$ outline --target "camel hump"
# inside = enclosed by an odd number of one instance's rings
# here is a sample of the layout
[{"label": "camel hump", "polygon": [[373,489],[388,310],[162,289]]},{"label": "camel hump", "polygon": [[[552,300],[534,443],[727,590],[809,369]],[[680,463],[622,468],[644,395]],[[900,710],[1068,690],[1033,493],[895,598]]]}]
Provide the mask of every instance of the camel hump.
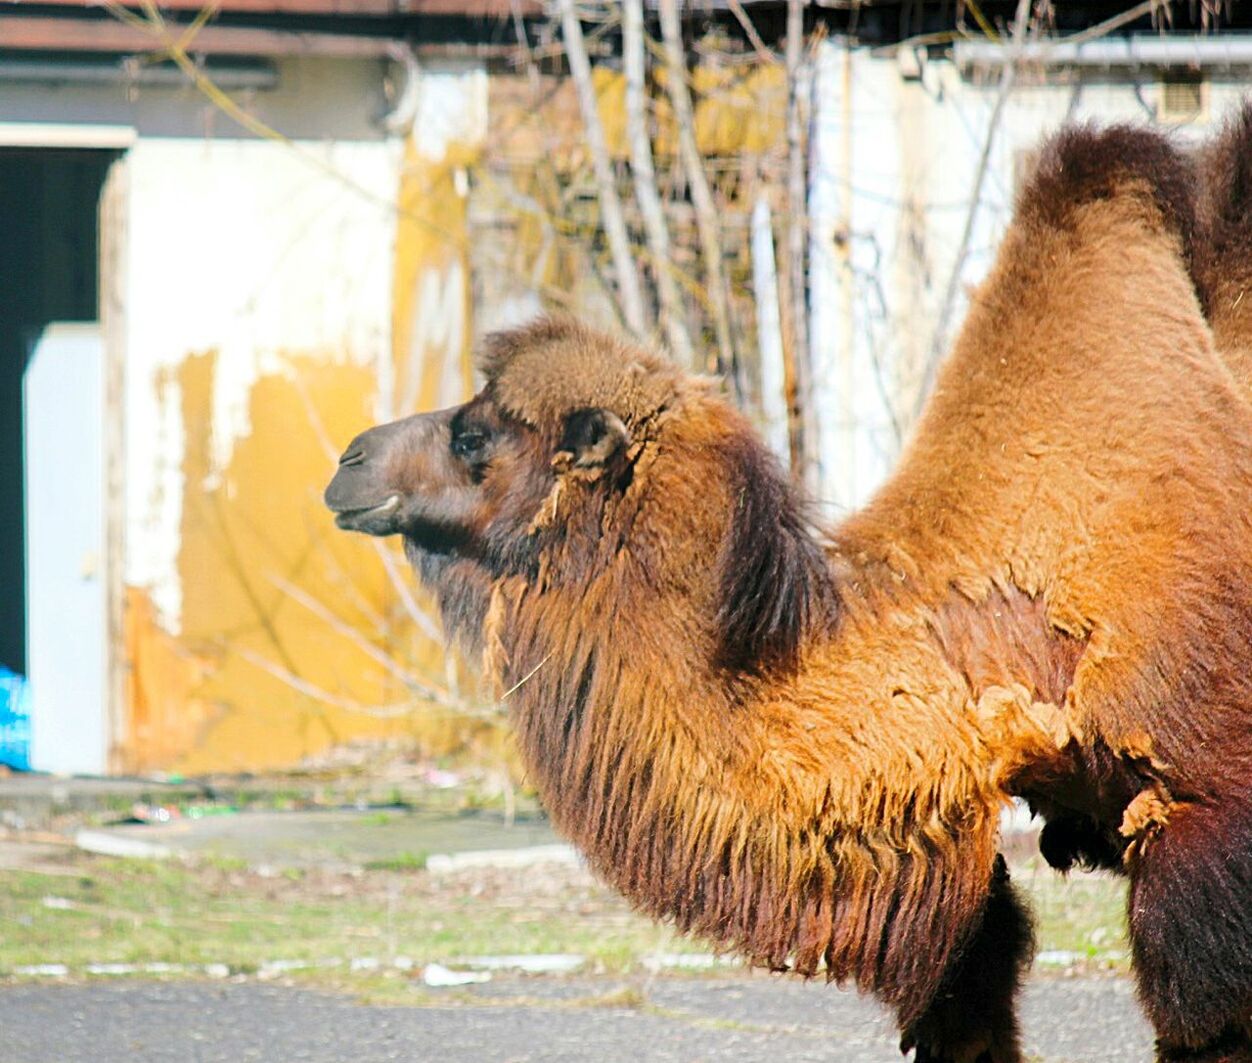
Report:
[{"label": "camel hump", "polygon": [[1240,106],[1216,136],[1198,154],[1199,182],[1200,245],[1195,273],[1197,287],[1220,353],[1245,389],[1252,389],[1252,97]]},{"label": "camel hump", "polygon": [[1248,98],[1201,155],[1201,205],[1208,237],[1215,251],[1238,257],[1239,264],[1244,266],[1252,251],[1252,98]]},{"label": "camel hump", "polygon": [[1207,145],[1200,155],[1200,207],[1204,232],[1206,273],[1213,279],[1230,280],[1233,273],[1245,281],[1252,275],[1252,98],[1248,98],[1227,123],[1219,135]]},{"label": "camel hump", "polygon": [[1188,266],[1192,262],[1196,241],[1197,222],[1194,169],[1189,159],[1161,132],[1130,125],[1115,125],[1107,128],[1079,125],[1062,129],[1045,143],[1032,178],[1025,185],[1018,201],[1018,215],[1035,218],[1046,225],[1062,229],[1072,227],[1079,209],[1092,203],[1122,196],[1145,198],[1156,206],[1161,225],[1179,238]]}]

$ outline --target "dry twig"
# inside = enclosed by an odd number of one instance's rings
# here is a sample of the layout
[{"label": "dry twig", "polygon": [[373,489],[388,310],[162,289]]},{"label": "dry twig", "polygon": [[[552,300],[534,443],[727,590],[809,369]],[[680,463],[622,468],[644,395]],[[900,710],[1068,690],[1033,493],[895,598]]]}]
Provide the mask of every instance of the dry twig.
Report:
[{"label": "dry twig", "polygon": [[674,114],[680,154],[689,185],[706,272],[706,280],[718,349],[717,370],[730,377],[737,395],[742,399],[742,383],[732,339],[729,300],[717,211],[696,139],[694,113],[688,86],[677,0],[660,0],[659,13],[667,71],[666,86]]},{"label": "dry twig", "polygon": [[787,84],[787,107],[786,130],[788,152],[787,179],[787,213],[785,289],[783,312],[784,357],[788,412],[790,465],[793,475],[802,483],[809,474],[808,434],[811,392],[811,367],[808,334],[807,263],[806,259],[807,215],[807,185],[802,88],[804,35],[804,0],[788,0],[785,57]]},{"label": "dry twig", "polygon": [[948,330],[955,305],[963,268],[968,254],[974,226],[980,205],[991,152],[1005,107],[1013,90],[1029,17],[1031,0],[1018,0],[1013,28],[1010,54],[1003,68],[997,97],[986,131],[975,175],[971,197],[956,257],[947,284],[915,403],[914,417],[919,412],[934,383],[935,375],[946,346]]},{"label": "dry twig", "polygon": [[597,107],[591,71],[575,0],[558,0],[566,54],[579,99],[588,147],[594,164],[603,227],[609,242],[618,289],[618,298],[625,325],[640,338],[648,331],[640,281],[632,258],[629,238],[616,187],[613,169]]},{"label": "dry twig", "polygon": [[672,271],[669,232],[658,190],[645,111],[645,56],[642,0],[623,0],[623,60],[625,79],[626,123],[631,152],[631,166],[637,200],[643,222],[655,279],[661,319],[672,353],[684,367],[695,368],[694,348],[686,326],[682,300]]}]

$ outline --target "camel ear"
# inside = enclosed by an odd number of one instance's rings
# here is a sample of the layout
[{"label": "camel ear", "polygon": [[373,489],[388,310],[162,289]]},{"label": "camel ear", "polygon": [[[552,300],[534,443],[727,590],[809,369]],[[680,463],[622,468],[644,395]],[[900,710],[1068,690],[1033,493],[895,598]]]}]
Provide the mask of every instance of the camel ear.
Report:
[{"label": "camel ear", "polygon": [[610,411],[602,408],[581,408],[567,415],[558,452],[554,459],[554,465],[586,469],[603,467],[629,444],[629,431],[619,417]]}]

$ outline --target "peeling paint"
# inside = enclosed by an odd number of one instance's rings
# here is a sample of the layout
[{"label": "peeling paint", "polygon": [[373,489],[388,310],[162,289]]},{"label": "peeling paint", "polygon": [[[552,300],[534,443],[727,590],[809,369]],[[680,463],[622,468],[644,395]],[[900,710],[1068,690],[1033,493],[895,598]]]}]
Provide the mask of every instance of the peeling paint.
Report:
[{"label": "peeling paint", "polygon": [[[274,145],[236,142],[139,144],[131,160],[135,224],[128,289],[126,711],[117,763],[129,770],[252,770],[288,764],[356,736],[426,733],[443,748],[498,732],[491,724],[458,725],[426,713],[385,660],[445,677],[445,651],[415,630],[371,541],[337,532],[319,497],[339,450],[360,428],[385,416],[460,400],[470,391],[467,170],[477,159],[486,122],[486,75],[479,67],[463,73],[424,71],[414,134],[404,143],[319,145],[314,149],[354,181],[377,192],[375,201],[351,193]],[[180,247],[195,250],[170,266],[171,217],[178,220]]]},{"label": "peeling paint", "polygon": [[319,497],[335,461],[331,440],[345,441],[370,419],[376,388],[370,368],[335,362],[322,351],[285,356],[281,371],[257,379],[248,402],[249,436],[238,441],[221,477],[210,476],[218,351],[186,356],[173,376],[185,438],[178,569],[183,601],[180,634],[167,633],[146,590],[128,587],[126,642],[129,665],[128,712],[118,764],[128,771],[250,771],[291,764],[328,746],[363,736],[408,737],[439,753],[472,746],[496,764],[511,759],[510,746],[499,725],[431,710],[379,661],[379,655],[438,684],[460,671],[441,646],[420,634],[403,608],[371,540],[338,532]]},{"label": "peeling paint", "polygon": [[212,707],[196,694],[212,663],[189,652],[159,624],[155,607],[145,590],[132,587],[126,589],[125,628],[124,636],[128,665],[125,687],[126,717],[122,730],[125,738],[121,749],[116,751],[119,769],[125,773],[143,773],[168,767],[189,749],[196,747],[212,716]]},{"label": "peeling paint", "polygon": [[462,145],[481,143],[487,135],[488,117],[488,78],[486,70],[481,66],[467,69],[463,66],[447,67],[432,65],[418,70],[418,100],[413,126],[414,135],[419,139],[421,155],[433,162],[441,162],[458,153]]},{"label": "peeling paint", "polygon": [[225,475],[236,446],[252,432],[250,395],[257,380],[283,371],[283,351],[316,350],[330,361],[375,364],[389,348],[390,271],[387,250],[395,230],[394,201],[400,144],[337,142],[300,144],[301,151],[315,155],[369,196],[355,193],[280,144],[223,138],[210,141],[148,138],[137,143],[127,155],[131,202],[126,273],[122,286],[126,294],[126,584],[146,590],[162,628],[176,635],[182,628],[183,588],[178,569],[185,455],[178,368],[188,351],[215,350],[218,357],[214,389],[202,408],[212,414],[209,464],[203,473],[212,487]]},{"label": "peeling paint", "polygon": [[475,141],[450,141],[438,134],[428,150],[424,130],[416,127],[406,146],[398,200],[400,208],[394,258],[392,320],[392,406],[379,411],[381,420],[464,401],[472,390],[470,355],[470,290],[468,272],[468,195],[456,177],[477,159],[481,144]]},{"label": "peeling paint", "polygon": [[[220,480],[209,476],[214,461],[212,404],[220,355],[210,352],[185,358],[178,372],[186,437],[184,469],[185,496],[178,563],[183,595],[181,650],[203,664],[197,682],[181,694],[202,725],[174,762],[181,771],[245,770],[290,763],[333,742],[366,733],[398,734],[409,726],[404,719],[380,720],[369,714],[369,707],[404,699],[404,690],[369,657],[366,646],[400,656],[398,641],[412,636],[395,616],[394,595],[369,540],[338,534],[319,497],[334,459],[323,447],[327,439],[347,439],[369,420],[374,390],[373,376],[366,367],[336,363],[325,354],[287,357],[282,372],[259,378],[250,391],[248,436],[237,441]],[[355,641],[301,602],[313,601],[358,636]],[[327,705],[301,687],[303,683],[358,709]]]},{"label": "peeling paint", "polygon": [[127,440],[132,454],[141,447],[142,463],[134,459],[131,466],[143,469],[143,475],[127,479],[128,545],[126,583],[149,588],[150,600],[168,631],[177,634],[182,603],[181,586],[173,577],[181,518],[183,439],[178,381],[165,367],[155,372],[152,388],[153,407],[145,408],[143,420],[132,422],[129,414],[139,406],[136,385],[128,396]]}]

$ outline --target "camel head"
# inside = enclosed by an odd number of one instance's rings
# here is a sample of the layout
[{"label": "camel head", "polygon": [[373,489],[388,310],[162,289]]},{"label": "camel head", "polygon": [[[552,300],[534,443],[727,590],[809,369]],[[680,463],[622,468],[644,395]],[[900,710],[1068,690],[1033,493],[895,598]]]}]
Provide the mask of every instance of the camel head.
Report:
[{"label": "camel head", "polygon": [[708,628],[711,653],[721,665],[753,671],[794,658],[827,562],[810,534],[794,491],[747,421],[719,396],[712,382],[686,376],[671,363],[633,344],[565,319],[547,319],[487,338],[480,360],[484,388],[464,405],[371,428],[350,443],[324,496],[340,527],[379,536],[401,535],[422,582],[439,594],[447,627],[473,644],[490,583],[514,576],[579,592],[625,553],[640,607],[657,586],[681,588]]},{"label": "camel head", "polygon": [[324,498],[340,527],[377,536],[402,535],[416,553],[472,559],[497,576],[531,559],[542,544],[540,513],[561,481],[577,481],[585,493],[605,495],[622,489],[629,470],[631,445],[670,402],[680,378],[673,369],[652,356],[565,321],[548,320],[489,338],[481,364],[487,382],[478,395],[463,405],[406,418],[366,430],[348,444]]}]

